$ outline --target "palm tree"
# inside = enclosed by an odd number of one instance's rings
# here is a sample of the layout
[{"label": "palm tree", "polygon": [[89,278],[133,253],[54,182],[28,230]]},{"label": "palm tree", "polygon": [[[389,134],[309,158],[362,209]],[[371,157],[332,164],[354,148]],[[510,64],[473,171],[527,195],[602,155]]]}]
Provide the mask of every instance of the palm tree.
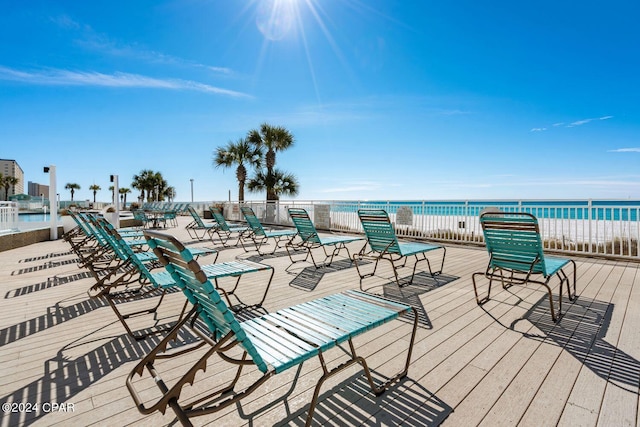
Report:
[{"label": "palm tree", "polygon": [[151,197],[151,201],[163,201],[166,189],[168,185],[167,181],[163,179],[161,172],[154,172],[150,179],[149,184],[148,193]]},{"label": "palm tree", "polygon": [[267,171],[267,178],[268,186],[265,188],[267,201],[278,199],[270,183],[274,181],[274,172],[276,161],[276,153],[290,148],[294,143],[294,138],[290,131],[281,126],[273,126],[263,122],[259,129],[249,131],[247,138],[254,145],[261,148],[266,148],[265,164]]},{"label": "palm tree", "polygon": [[67,183],[64,188],[70,190],[71,198],[72,203],[73,201],[75,190],[79,190],[81,188],[79,184],[75,183]]},{"label": "palm tree", "polygon": [[270,175],[261,170],[256,173],[255,177],[248,181],[248,189],[255,192],[259,191],[263,191],[270,187],[272,189],[275,200],[279,200],[281,195],[296,196],[299,191],[299,185],[296,178],[293,174],[282,171],[278,169],[274,169],[272,174]]},{"label": "palm tree", "polygon": [[15,186],[19,181],[20,180],[16,177],[11,176],[7,176],[2,180],[2,184],[5,190],[5,201],[8,201],[8,197],[9,187],[13,187],[13,192],[15,195]]},{"label": "palm tree", "polygon": [[101,187],[98,185],[94,184],[89,187],[89,188],[92,192],[93,190],[93,202],[95,205],[96,201],[96,195],[97,191],[101,190]]},{"label": "palm tree", "polygon": [[131,193],[131,190],[128,188],[119,188],[119,191],[122,203],[123,208],[127,208],[126,207],[127,194]]},{"label": "palm tree", "polygon": [[176,196],[176,191],[175,187],[171,186],[172,187],[167,187],[165,191],[165,195],[167,198],[169,202],[173,202],[173,201]]},{"label": "palm tree", "polygon": [[251,143],[246,139],[241,138],[235,143],[229,141],[226,147],[218,147],[216,150],[213,163],[216,168],[221,166],[228,168],[237,165],[236,172],[236,177],[238,181],[238,199],[240,203],[244,202],[244,193],[245,183],[247,179],[247,171],[245,163],[255,168],[259,168],[262,163],[262,150],[260,146]]},{"label": "palm tree", "polygon": [[145,202],[145,193],[147,196],[147,198],[150,198],[150,190],[154,187],[152,182],[155,172],[151,170],[143,170],[137,175],[133,175],[133,181],[131,185],[134,189],[139,190],[141,193],[139,198],[140,202]]}]

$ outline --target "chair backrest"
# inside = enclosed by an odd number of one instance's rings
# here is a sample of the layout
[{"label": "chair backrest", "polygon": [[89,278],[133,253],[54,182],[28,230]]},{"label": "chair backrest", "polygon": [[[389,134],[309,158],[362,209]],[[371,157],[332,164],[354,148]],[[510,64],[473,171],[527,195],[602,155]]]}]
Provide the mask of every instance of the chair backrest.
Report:
[{"label": "chair backrest", "polygon": [[483,231],[486,246],[490,256],[490,268],[500,268],[522,272],[546,273],[542,240],[540,234],[537,218],[533,215],[528,213],[486,212],[480,216],[480,221]]},{"label": "chair backrest", "polygon": [[361,209],[357,212],[369,244],[372,250],[377,252],[400,253],[400,249],[395,231],[386,211],[381,209]]},{"label": "chair backrest", "polygon": [[221,230],[225,231],[229,231],[230,229],[220,209],[214,206],[210,206],[210,211],[214,219],[218,225]]},{"label": "chair backrest", "polygon": [[289,208],[288,212],[293,222],[296,227],[298,234],[304,242],[315,243],[321,243],[316,229],[309,216],[305,209],[297,208]]},{"label": "chair backrest", "polygon": [[[129,259],[132,252],[131,248],[126,245],[122,245],[121,242],[116,242],[111,234],[107,230],[107,228],[112,226],[106,219],[97,217],[92,215],[87,215],[86,219],[96,234],[103,241],[108,245],[117,257],[124,261]],[[126,249],[122,247],[126,246]]]},{"label": "chair backrest", "polygon": [[241,211],[247,222],[252,230],[254,234],[264,236],[262,235],[266,235],[265,231],[261,223],[256,216],[252,208],[250,207],[241,207]]},{"label": "chair backrest", "polygon": [[141,221],[144,223],[148,221],[148,218],[144,211],[140,210],[134,210],[133,213],[134,219],[137,220]]},{"label": "chair backrest", "polygon": [[84,235],[88,237],[95,237],[92,233],[86,226],[85,221],[81,218],[80,218],[78,214],[68,209],[68,213],[70,217],[71,216],[78,226]]},{"label": "chair backrest", "polygon": [[169,235],[147,230],[143,233],[150,247],[188,299],[197,309],[200,317],[215,336],[220,338],[230,332],[235,333],[235,339],[243,349],[247,352],[259,369],[263,372],[268,372],[268,367],[245,332],[233,313],[225,303],[218,292],[191,253],[181,242]]},{"label": "chair backrest", "polygon": [[205,224],[204,223],[199,215],[192,206],[188,206],[187,210],[191,215],[193,218],[195,222],[199,227],[206,228]]},{"label": "chair backrest", "polygon": [[84,230],[88,235],[93,237],[99,245],[103,247],[108,246],[108,243],[103,235],[94,223],[93,220],[95,217],[95,215],[88,213],[78,213],[77,216],[80,221],[84,224]]}]

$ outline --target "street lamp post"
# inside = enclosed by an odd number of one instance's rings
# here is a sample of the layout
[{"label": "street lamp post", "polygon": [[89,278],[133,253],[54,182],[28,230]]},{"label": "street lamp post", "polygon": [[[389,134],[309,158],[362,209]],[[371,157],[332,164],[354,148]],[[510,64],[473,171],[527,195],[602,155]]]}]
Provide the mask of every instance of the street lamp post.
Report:
[{"label": "street lamp post", "polygon": [[194,179],[192,178],[190,179],[191,187],[191,201],[193,204],[194,200],[193,185]]},{"label": "street lamp post", "polygon": [[118,199],[119,189],[119,175],[110,175],[110,180],[114,185],[113,195],[115,208],[115,213],[114,218],[113,225],[116,229],[120,227],[120,204]]}]

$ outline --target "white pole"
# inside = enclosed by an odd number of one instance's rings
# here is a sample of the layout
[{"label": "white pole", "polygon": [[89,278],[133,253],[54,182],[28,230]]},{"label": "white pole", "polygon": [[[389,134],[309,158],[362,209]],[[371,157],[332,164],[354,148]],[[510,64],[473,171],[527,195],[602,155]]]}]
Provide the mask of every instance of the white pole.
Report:
[{"label": "white pole", "polygon": [[191,201],[193,204],[194,200],[193,189],[193,185],[194,179],[192,178],[190,179],[191,187]]},{"label": "white pole", "polygon": [[51,165],[47,168],[45,168],[45,172],[48,172],[50,177],[49,193],[50,207],[50,240],[57,240],[58,236],[58,228],[57,221],[58,211],[58,207],[56,203],[51,203],[52,199],[54,202],[56,199],[56,165]]},{"label": "white pole", "polygon": [[119,190],[118,175],[112,175],[112,177],[114,185],[114,192],[116,217],[115,221],[114,226],[116,229],[120,228],[120,211]]}]

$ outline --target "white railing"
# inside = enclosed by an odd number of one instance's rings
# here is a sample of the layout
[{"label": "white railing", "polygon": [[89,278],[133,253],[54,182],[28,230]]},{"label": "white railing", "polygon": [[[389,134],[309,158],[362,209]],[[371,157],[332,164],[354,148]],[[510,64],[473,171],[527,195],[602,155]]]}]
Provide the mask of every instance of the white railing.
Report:
[{"label": "white railing", "polygon": [[[333,201],[311,201],[283,200],[272,206],[267,206],[264,201],[252,201],[244,203],[252,207],[259,218],[266,223],[293,226],[286,210],[290,207],[298,207],[306,209],[318,228],[344,232],[363,232],[356,212],[360,208],[381,208],[387,211],[395,225],[397,234],[402,237],[460,243],[483,244],[482,231],[479,222],[479,215],[484,209],[495,208],[511,212],[529,212],[538,218],[546,248],[551,251],[563,253],[579,253],[587,255],[609,255],[640,260],[638,245],[640,238],[640,201],[577,200],[561,201],[511,200],[485,201],[422,201],[418,202],[388,201],[359,201],[355,202]],[[237,203],[217,202],[225,205],[225,216],[231,220],[243,220]],[[316,210],[321,211],[321,215],[316,215]]]},{"label": "white railing", "polygon": [[18,228],[18,206],[16,202],[10,202],[4,201],[0,203],[0,233],[15,232]]}]

